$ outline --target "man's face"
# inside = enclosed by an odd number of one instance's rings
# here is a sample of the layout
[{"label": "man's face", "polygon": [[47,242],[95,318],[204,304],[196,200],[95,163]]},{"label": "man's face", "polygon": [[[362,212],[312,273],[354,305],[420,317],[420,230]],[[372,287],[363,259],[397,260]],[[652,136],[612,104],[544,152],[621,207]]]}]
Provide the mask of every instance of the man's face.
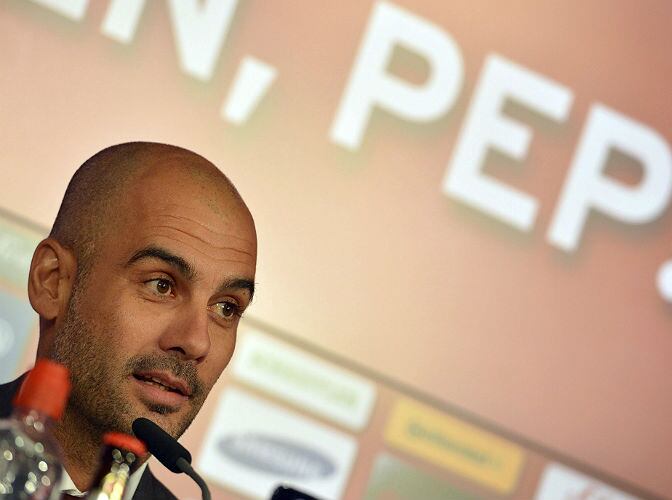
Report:
[{"label": "man's face", "polygon": [[143,416],[155,421],[175,437],[181,435],[198,412],[208,393],[233,354],[239,317],[251,300],[256,260],[256,234],[249,214],[229,193],[215,190],[209,184],[167,166],[159,174],[145,175],[130,190],[120,208],[121,218],[96,247],[93,263],[89,272],[75,283],[63,329],[56,337],[53,356],[70,367],[74,382],[68,409],[97,429],[130,432],[130,425],[136,417]]}]

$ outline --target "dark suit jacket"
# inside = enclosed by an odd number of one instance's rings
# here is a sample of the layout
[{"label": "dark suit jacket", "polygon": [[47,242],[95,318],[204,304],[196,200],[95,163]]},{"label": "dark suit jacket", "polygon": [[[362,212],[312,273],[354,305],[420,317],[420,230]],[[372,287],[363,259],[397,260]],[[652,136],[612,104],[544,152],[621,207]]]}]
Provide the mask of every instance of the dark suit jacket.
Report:
[{"label": "dark suit jacket", "polygon": [[[155,478],[148,466],[141,477],[140,481],[133,497],[133,500],[178,500],[159,480]],[[0,385],[0,418],[7,418],[11,413],[13,408],[12,401],[15,394],[18,390],[25,376],[25,374],[17,379],[8,383]]]}]

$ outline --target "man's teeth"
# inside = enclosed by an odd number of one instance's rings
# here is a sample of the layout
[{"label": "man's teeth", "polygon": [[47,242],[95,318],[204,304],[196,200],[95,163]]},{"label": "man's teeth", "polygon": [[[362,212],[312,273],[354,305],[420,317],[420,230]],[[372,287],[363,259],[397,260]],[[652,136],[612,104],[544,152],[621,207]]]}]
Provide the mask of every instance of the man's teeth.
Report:
[{"label": "man's teeth", "polygon": [[173,388],[165,386],[160,380],[152,377],[153,378],[144,378],[143,381],[148,384],[151,385],[159,387],[162,390],[166,391],[177,392],[177,390]]}]

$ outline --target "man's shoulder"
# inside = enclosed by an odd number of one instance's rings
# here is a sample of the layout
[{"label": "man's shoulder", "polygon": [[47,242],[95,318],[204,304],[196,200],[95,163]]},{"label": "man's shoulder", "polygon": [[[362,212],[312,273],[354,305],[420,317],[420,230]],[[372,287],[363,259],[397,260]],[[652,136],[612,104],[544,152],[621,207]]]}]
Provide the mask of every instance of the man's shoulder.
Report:
[{"label": "man's shoulder", "polygon": [[137,488],[133,496],[133,500],[155,499],[158,500],[178,500],[151,472],[148,466],[143,473]]},{"label": "man's shoulder", "polygon": [[14,396],[18,391],[25,376],[25,373],[18,378],[12,381],[6,383],[0,384],[0,418],[5,418],[9,416],[13,409],[13,400]]}]

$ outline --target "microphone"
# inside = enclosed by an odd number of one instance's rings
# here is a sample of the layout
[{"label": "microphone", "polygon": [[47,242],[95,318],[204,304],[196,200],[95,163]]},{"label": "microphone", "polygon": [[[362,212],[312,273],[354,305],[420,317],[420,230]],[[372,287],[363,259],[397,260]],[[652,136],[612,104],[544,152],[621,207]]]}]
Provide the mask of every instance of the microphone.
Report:
[{"label": "microphone", "polygon": [[206,483],[196,472],[191,465],[192,457],[188,450],[179,443],[171,436],[155,423],[148,419],[140,417],[136,419],[132,424],[132,428],[134,435],[144,442],[149,452],[159,460],[166,468],[175,473],[185,473],[189,476],[197,483],[201,490],[203,500],[211,500],[210,492]]},{"label": "microphone", "polygon": [[315,497],[311,496],[306,493],[292,488],[287,486],[282,485],[277,487],[272,496],[270,500],[320,500]]}]

